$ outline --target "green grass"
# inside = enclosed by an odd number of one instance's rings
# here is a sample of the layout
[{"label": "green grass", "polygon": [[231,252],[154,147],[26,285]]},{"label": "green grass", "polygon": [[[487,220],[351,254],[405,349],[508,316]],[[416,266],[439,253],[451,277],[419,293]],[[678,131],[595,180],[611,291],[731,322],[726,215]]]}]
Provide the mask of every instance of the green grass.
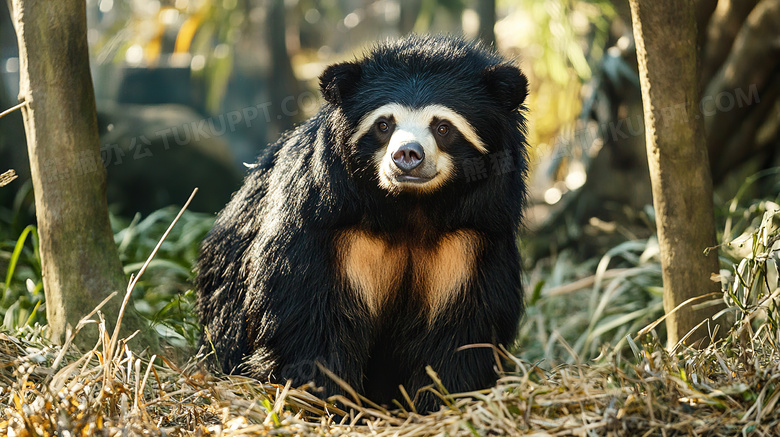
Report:
[{"label": "green grass", "polygon": [[[157,254],[148,267],[147,271],[137,284],[133,294],[133,303],[136,310],[150,321],[160,334],[169,344],[180,347],[192,347],[197,344],[200,334],[194,307],[195,294],[192,288],[193,270],[197,257],[200,243],[213,224],[213,215],[185,212],[162,244]],[[137,217],[128,222],[117,219],[111,220],[120,256],[128,276],[138,271],[178,212],[177,208],[171,207],[157,211],[142,219]]]},{"label": "green grass", "polygon": [[[164,340],[176,347],[192,349],[197,344],[200,333],[194,308],[195,295],[192,289],[193,267],[196,261],[200,242],[213,224],[213,215],[185,212],[162,245],[147,271],[135,287],[131,302],[135,310],[147,319]],[[25,326],[46,325],[45,307],[37,230],[35,225],[27,225],[19,234],[11,235],[15,223],[23,223],[31,221],[30,215],[18,209],[0,213],[0,219],[6,222],[0,229],[0,271],[2,282],[2,298],[0,302],[0,313],[3,317],[3,329],[12,330]],[[120,257],[127,276],[137,272],[179,210],[171,206],[155,212],[144,218],[137,216],[131,220],[113,217],[111,221]]]}]

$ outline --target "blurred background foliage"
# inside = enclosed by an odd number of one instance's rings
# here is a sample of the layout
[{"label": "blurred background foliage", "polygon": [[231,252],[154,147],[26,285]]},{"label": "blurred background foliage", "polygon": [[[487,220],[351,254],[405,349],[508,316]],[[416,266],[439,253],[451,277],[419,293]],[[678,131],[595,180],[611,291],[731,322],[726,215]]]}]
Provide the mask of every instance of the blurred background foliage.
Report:
[{"label": "blurred background foliage", "polygon": [[[101,133],[101,155],[108,171],[108,193],[116,238],[128,275],[142,263],[175,213],[196,185],[201,190],[191,208],[169,237],[134,296],[135,307],[175,346],[193,345],[198,334],[193,308],[192,269],[199,245],[215,216],[240,184],[246,162],[250,162],[282,132],[317,112],[320,100],[316,79],[326,65],[357,56],[374,41],[416,33],[450,33],[481,40],[517,62],[529,77],[531,91],[527,101],[531,166],[529,203],[523,244],[529,310],[515,349],[530,360],[573,361],[599,356],[602,343],[625,348],[625,337],[661,315],[660,269],[644,144],[643,119],[630,14],[626,0],[87,0],[92,67]],[[702,67],[701,85],[712,111],[704,111],[722,240],[725,244],[757,231],[756,217],[777,209],[778,176],[769,169],[779,165],[780,57],[776,43],[779,0],[697,1]],[[5,328],[45,322],[32,197],[21,116],[18,111],[0,119],[0,172],[13,167],[21,177],[0,190],[0,310]],[[0,110],[14,105],[18,88],[18,52],[5,1],[0,3]],[[724,273],[745,254],[722,250]]]}]

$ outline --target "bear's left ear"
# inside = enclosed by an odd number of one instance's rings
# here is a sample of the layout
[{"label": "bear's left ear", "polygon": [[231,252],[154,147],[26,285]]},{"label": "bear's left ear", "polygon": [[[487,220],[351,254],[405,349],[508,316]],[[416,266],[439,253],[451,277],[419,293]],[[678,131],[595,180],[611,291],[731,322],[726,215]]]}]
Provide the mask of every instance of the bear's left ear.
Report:
[{"label": "bear's left ear", "polygon": [[489,93],[506,109],[511,111],[517,109],[524,101],[528,93],[528,82],[526,76],[516,67],[510,64],[499,64],[488,67],[483,71],[482,75]]},{"label": "bear's left ear", "polygon": [[319,78],[321,92],[326,101],[334,105],[340,105],[343,98],[352,93],[356,88],[361,75],[361,69],[360,64],[349,62],[332,65],[326,68]]}]

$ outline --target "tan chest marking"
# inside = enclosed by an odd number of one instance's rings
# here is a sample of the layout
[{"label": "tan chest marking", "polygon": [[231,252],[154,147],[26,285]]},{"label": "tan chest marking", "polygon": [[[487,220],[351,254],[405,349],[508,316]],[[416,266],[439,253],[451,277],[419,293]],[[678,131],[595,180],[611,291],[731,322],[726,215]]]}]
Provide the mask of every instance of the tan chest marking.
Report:
[{"label": "tan chest marking", "polygon": [[436,246],[430,249],[412,250],[415,282],[421,285],[424,299],[428,307],[428,316],[430,321],[454,298],[470,283],[476,272],[476,260],[481,247],[481,240],[476,232],[463,230],[445,235]]},{"label": "tan chest marking", "polygon": [[[432,247],[422,247],[412,244],[390,244],[384,239],[362,231],[350,230],[341,234],[336,241],[339,264],[342,276],[364,301],[373,315],[377,315],[392,294],[398,292],[402,285],[412,287],[412,291],[419,294],[426,306],[426,310],[429,320],[433,319],[446,305],[452,299],[458,295],[474,276],[476,269],[476,259],[481,249],[481,240],[475,231],[459,231],[445,235]],[[403,280],[411,270],[412,284],[402,284]]]},{"label": "tan chest marking", "polygon": [[355,291],[361,296],[371,312],[376,315],[388,297],[391,290],[397,289],[403,277],[407,258],[404,246],[391,246],[381,239],[362,231],[346,231],[339,236],[336,242],[342,276]]}]

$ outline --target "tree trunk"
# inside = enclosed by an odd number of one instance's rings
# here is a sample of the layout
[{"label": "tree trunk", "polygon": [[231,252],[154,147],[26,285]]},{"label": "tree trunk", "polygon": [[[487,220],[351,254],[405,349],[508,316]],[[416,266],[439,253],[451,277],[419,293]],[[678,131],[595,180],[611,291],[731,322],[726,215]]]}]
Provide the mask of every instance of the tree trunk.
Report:
[{"label": "tree trunk", "polygon": [[[772,122],[775,111],[773,103],[776,97],[778,80],[780,76],[780,45],[777,40],[780,29],[780,0],[761,0],[749,13],[742,26],[735,31],[731,50],[705,89],[706,114],[705,123],[709,152],[713,162],[712,170],[715,180],[722,180],[735,163],[743,162],[763,152],[756,145],[755,137],[764,122]],[[719,63],[721,54],[715,53],[711,62]],[[746,13],[743,8],[732,12],[738,14]],[[730,41],[731,33],[722,37]],[[718,46],[724,46],[728,43],[716,42]]]},{"label": "tree trunk", "polygon": [[699,29],[700,39],[706,40],[705,49],[702,54],[702,79],[707,80],[713,77],[731,52],[735,38],[745,24],[745,20],[759,0],[723,0],[717,3],[717,7],[710,18],[709,26],[700,27],[708,22],[700,23]]},{"label": "tree trunk", "polygon": [[280,112],[275,120],[279,133],[291,129],[301,116],[300,109],[296,107],[301,90],[294,73],[287,47],[287,13],[284,0],[272,0],[267,17],[267,37],[271,52],[271,59],[270,96],[273,103],[272,107]]},{"label": "tree trunk", "polygon": [[[646,127],[646,142],[663,272],[664,294],[664,308],[668,314],[679,305],[689,299],[721,290],[719,285],[710,281],[710,275],[718,271],[717,251],[704,255],[705,248],[716,246],[714,221],[712,183],[704,134],[703,120],[697,111],[700,98],[695,0],[630,0],[637,51]],[[698,324],[715,313],[716,307],[694,310],[693,305],[712,299],[703,299],[682,307],[666,318],[669,346],[674,345]],[[705,344],[707,337],[707,323],[689,337],[685,344]]]},{"label": "tree trunk", "polygon": [[[22,109],[34,188],[49,333],[53,340],[62,341],[68,325],[74,326],[114,290],[120,294],[102,308],[109,323],[115,322],[127,284],[109,223],[105,192],[106,173],[100,157],[95,102],[89,67],[85,7],[84,0],[11,0],[11,12],[18,39],[20,66],[20,99],[28,103]],[[99,332],[94,325],[87,325],[76,339],[77,344],[92,348]],[[123,323],[126,333],[141,326],[134,313],[126,313]]]},{"label": "tree trunk", "polygon": [[495,0],[479,0],[476,4],[476,11],[479,17],[479,26],[478,35],[482,42],[489,46],[495,45],[495,34],[494,30],[496,18],[495,4]]},{"label": "tree trunk", "polygon": [[398,26],[400,35],[406,35],[414,31],[414,27],[418,18],[423,5],[422,4],[422,0],[408,0],[400,2],[400,14]]}]

